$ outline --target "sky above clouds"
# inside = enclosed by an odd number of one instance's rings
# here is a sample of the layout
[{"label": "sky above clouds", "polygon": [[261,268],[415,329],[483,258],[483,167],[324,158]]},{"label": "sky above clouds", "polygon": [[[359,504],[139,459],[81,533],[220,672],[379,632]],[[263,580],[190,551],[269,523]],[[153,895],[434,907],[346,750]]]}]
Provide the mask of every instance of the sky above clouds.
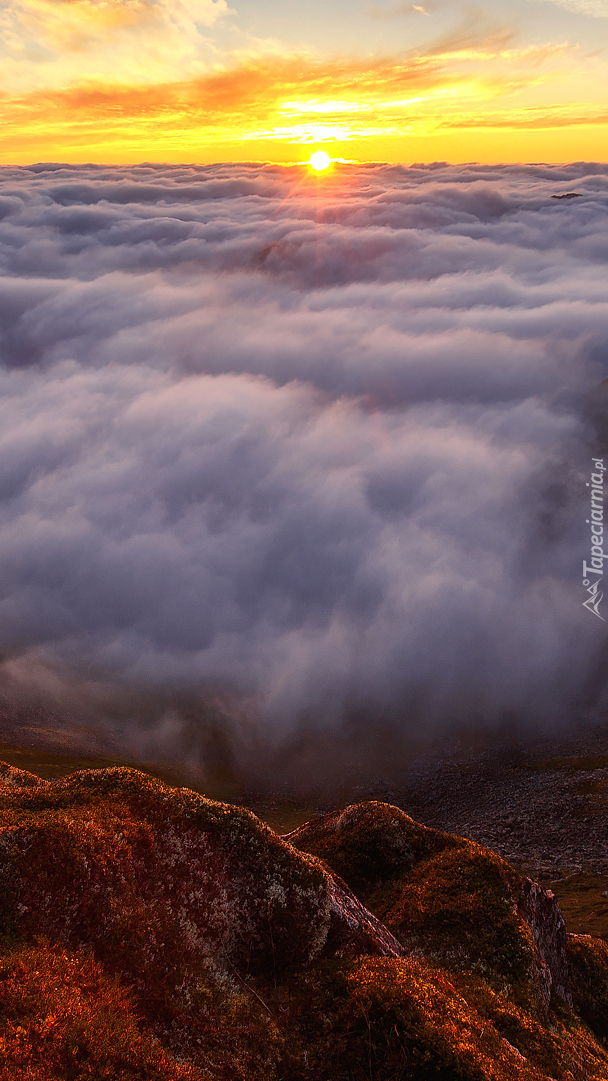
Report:
[{"label": "sky above clouds", "polygon": [[[585,494],[591,455],[604,452],[593,418],[608,371],[606,289],[608,174],[603,166],[340,166],[315,178],[307,168],[253,165],[5,168],[0,191],[0,631],[3,680],[54,671],[162,692],[168,686],[203,698],[209,687],[246,706],[278,743],[305,722],[332,731],[361,710],[408,733],[465,721],[496,728],[508,715],[534,727],[550,727],[606,706],[605,623],[583,608],[582,560],[588,553]],[[551,199],[573,190],[576,200]]]},{"label": "sky above clouds", "polygon": [[314,0],[302,5],[269,0],[2,0],[0,7],[0,100],[4,130],[0,163],[24,163],[43,160],[115,162],[256,160],[303,161],[320,146],[332,156],[357,160],[424,161],[605,160],[608,128],[607,84],[608,0],[489,0],[479,4],[446,0],[415,4],[394,0]]}]

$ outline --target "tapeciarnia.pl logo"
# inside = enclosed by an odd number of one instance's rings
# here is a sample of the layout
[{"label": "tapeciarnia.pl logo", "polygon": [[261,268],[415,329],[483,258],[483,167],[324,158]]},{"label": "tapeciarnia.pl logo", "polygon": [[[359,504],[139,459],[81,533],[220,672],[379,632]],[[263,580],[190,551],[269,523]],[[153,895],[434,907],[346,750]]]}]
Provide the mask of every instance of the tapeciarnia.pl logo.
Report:
[{"label": "tapeciarnia.pl logo", "polygon": [[593,468],[590,481],[586,486],[590,488],[590,518],[585,522],[591,526],[591,548],[590,565],[583,559],[583,585],[589,595],[583,602],[583,606],[601,620],[605,621],[598,609],[604,593],[600,588],[603,578],[603,561],[608,558],[608,554],[603,553],[603,478],[606,467],[602,458],[592,458]]}]

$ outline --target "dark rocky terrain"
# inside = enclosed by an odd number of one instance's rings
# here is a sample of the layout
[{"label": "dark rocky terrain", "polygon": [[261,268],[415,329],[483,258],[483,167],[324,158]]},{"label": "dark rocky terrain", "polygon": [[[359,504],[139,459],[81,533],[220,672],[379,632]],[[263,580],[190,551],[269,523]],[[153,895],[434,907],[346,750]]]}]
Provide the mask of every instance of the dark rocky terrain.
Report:
[{"label": "dark rocky terrain", "polygon": [[558,871],[608,873],[608,732],[604,725],[576,735],[519,740],[477,751],[466,750],[455,744],[447,753],[422,755],[396,782],[389,783],[379,778],[366,791],[366,795],[391,801],[428,826],[466,836],[495,850],[510,861],[530,868],[537,875],[546,876]]}]

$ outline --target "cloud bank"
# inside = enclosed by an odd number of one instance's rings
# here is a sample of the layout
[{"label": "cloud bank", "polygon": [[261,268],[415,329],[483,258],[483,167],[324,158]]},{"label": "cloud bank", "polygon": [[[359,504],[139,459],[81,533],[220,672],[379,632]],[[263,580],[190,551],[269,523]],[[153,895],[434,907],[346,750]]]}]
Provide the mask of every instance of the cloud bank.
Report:
[{"label": "cloud bank", "polygon": [[[462,722],[499,726],[507,716],[547,727],[605,706],[605,626],[582,606],[581,570],[587,542],[585,483],[592,455],[604,452],[601,381],[608,377],[608,306],[604,283],[608,246],[608,170],[605,166],[449,167],[344,166],[319,180],[302,169],[243,164],[211,167],[143,166],[127,169],[49,165],[4,169],[0,175],[0,641],[13,671],[61,670],[152,696],[217,696],[256,721],[263,739],[279,745],[307,725],[334,732],[354,717],[377,719],[408,735]],[[582,199],[550,199],[575,189]]]}]

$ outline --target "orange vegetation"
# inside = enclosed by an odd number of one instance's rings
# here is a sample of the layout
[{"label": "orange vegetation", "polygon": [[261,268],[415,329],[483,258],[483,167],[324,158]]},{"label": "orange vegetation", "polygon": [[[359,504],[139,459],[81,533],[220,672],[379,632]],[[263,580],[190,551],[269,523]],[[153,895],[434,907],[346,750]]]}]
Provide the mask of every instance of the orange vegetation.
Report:
[{"label": "orange vegetation", "polygon": [[[174,789],[131,769],[88,770],[51,784],[6,766],[0,772],[0,1081],[127,1081],[408,1081],[607,1080],[608,1056],[602,1042],[608,997],[607,948],[573,935],[567,962],[565,929],[555,899],[481,846],[419,826],[397,809],[381,803],[361,804],[311,822],[283,840],[247,810],[211,801],[185,789]],[[349,891],[344,879],[392,929],[397,943]]]}]

